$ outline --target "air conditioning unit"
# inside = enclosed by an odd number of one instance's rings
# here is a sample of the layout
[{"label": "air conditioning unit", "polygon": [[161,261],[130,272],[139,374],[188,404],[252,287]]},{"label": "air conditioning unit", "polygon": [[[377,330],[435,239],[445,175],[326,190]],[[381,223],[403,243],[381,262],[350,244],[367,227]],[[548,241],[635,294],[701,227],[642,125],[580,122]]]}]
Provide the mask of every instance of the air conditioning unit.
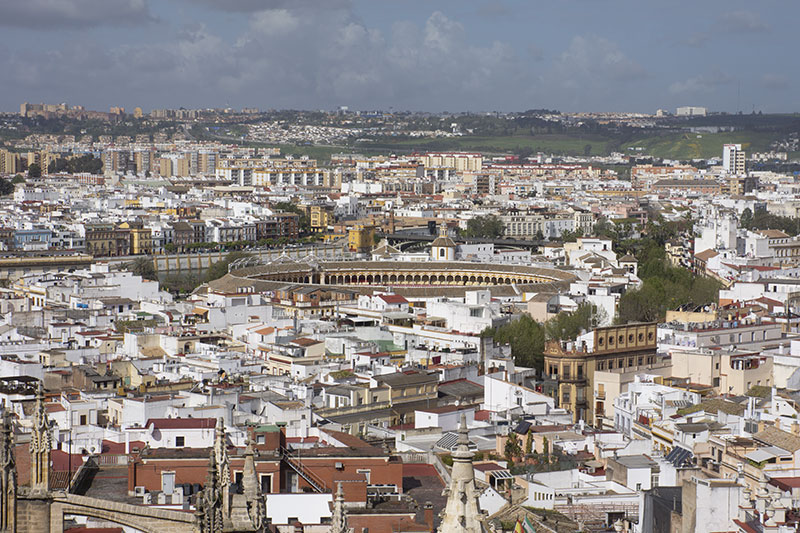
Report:
[{"label": "air conditioning unit", "polygon": [[138,497],[143,496],[146,492],[146,490],[144,486],[136,486],[134,490],[134,495]]},{"label": "air conditioning unit", "polygon": [[336,462],[335,464],[335,468],[338,470],[342,470],[344,467],[343,463],[341,462]]}]

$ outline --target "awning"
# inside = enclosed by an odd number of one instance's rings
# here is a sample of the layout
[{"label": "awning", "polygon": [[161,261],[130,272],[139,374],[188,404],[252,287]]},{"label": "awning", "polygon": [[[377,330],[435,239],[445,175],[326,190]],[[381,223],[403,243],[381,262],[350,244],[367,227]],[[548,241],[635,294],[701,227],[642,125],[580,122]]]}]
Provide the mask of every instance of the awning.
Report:
[{"label": "awning", "polygon": [[202,308],[196,307],[192,310],[191,314],[198,315],[204,315],[208,313],[210,311],[207,309]]},{"label": "awning", "polygon": [[758,463],[778,457],[790,456],[791,453],[778,447],[772,446],[767,446],[769,447],[760,448],[746,454],[745,458]]}]

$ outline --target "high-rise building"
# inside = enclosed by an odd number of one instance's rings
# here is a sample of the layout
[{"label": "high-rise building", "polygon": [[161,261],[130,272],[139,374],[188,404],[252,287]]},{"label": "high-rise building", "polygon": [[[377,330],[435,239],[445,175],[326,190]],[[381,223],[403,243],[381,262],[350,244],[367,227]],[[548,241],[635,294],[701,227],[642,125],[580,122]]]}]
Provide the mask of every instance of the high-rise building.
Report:
[{"label": "high-rise building", "polygon": [[133,114],[134,118],[142,118],[143,116],[143,111],[141,107],[136,107],[134,110]]},{"label": "high-rise building", "polygon": [[16,174],[21,168],[19,155],[8,150],[2,149],[0,152],[0,175],[5,174]]},{"label": "high-rise building", "polygon": [[741,144],[727,144],[723,146],[723,168],[727,174],[741,175],[746,173],[745,160],[745,153],[742,149]]},{"label": "high-rise building", "polygon": [[143,149],[134,151],[134,160],[135,170],[137,174],[144,174],[152,170],[152,162],[153,154],[150,150],[146,149]]}]

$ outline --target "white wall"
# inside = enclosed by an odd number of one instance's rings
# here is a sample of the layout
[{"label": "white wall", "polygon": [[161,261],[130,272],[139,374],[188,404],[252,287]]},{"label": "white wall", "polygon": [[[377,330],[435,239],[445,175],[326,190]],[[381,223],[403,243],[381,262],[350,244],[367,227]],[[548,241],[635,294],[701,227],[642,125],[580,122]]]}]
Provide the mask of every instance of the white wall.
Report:
[{"label": "white wall", "polygon": [[323,518],[331,518],[331,512],[332,494],[265,494],[266,500],[267,515],[271,520],[273,524],[289,524],[289,518],[297,518],[302,524],[320,524]]},{"label": "white wall", "polygon": [[494,374],[484,376],[484,409],[496,412],[501,412],[510,409],[516,409],[531,415],[544,415],[554,408],[554,400],[548,396],[536,392],[530,389],[513,384],[502,380],[502,371]]}]

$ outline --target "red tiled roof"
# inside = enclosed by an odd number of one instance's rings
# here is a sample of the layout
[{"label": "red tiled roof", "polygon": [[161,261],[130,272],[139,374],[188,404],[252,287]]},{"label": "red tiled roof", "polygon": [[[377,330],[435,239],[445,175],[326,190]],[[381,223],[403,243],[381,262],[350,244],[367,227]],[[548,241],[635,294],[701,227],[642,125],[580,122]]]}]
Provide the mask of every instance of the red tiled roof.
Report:
[{"label": "red tiled roof", "polygon": [[795,488],[800,488],[800,477],[774,477],[770,479],[769,483],[775,485],[779,488],[785,491]]},{"label": "red tiled roof", "polygon": [[[108,440],[103,440],[102,445],[101,454],[107,454],[116,455],[125,454],[126,445],[124,441],[119,443]],[[140,450],[144,449],[146,443],[142,441],[130,441],[130,449],[138,448]]]},{"label": "red tiled roof", "polygon": [[489,420],[491,416],[491,412],[487,410],[478,410],[475,412],[474,419],[477,421],[487,421]]},{"label": "red tiled roof", "polygon": [[388,304],[399,304],[408,303],[407,299],[400,295],[390,294],[382,294],[377,296]]},{"label": "red tiled roof", "polygon": [[404,463],[402,471],[404,477],[440,477],[434,466],[429,464],[416,464]]},{"label": "red tiled roof", "polygon": [[482,472],[502,470],[507,470],[496,463],[479,463],[474,465],[474,469]]}]

